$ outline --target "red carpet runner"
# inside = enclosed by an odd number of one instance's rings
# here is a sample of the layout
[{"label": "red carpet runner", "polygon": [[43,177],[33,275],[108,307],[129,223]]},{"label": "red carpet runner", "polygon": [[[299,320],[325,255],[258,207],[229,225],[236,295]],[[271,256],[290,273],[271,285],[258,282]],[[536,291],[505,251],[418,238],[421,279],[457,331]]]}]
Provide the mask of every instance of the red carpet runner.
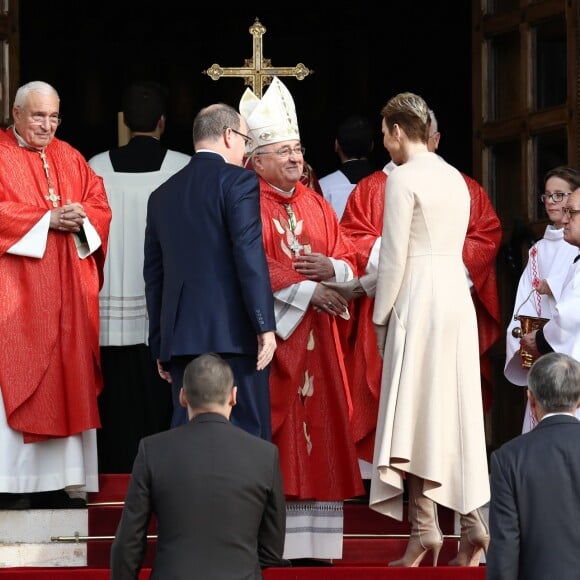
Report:
[{"label": "red carpet runner", "polygon": [[[265,571],[263,580],[485,580],[485,567],[473,568],[459,568],[445,567],[429,568],[425,567],[413,568],[389,568],[372,566],[364,567],[350,567],[329,568],[311,567],[270,569]],[[109,571],[105,569],[73,568],[30,568],[0,569],[0,578],[7,580],[109,580]],[[143,569],[138,580],[149,580],[150,569]]]},{"label": "red carpet runner", "polygon": [[[264,580],[471,580],[485,580],[485,565],[474,568],[450,567],[445,564],[456,555],[458,541],[454,538],[447,538],[439,556],[439,567],[431,567],[431,556],[427,555],[419,568],[388,568],[387,563],[403,555],[407,541],[406,537],[385,537],[386,534],[405,535],[409,533],[409,522],[398,522],[370,510],[365,502],[347,502],[345,508],[343,558],[329,566],[298,566],[290,568],[272,568],[264,572]],[[95,539],[87,542],[87,567],[47,568],[2,568],[0,562],[0,580],[109,580],[108,566],[111,540]],[[100,491],[89,498],[89,536],[113,536],[120,516],[128,479],[128,475],[101,475]],[[440,510],[439,517],[440,525],[444,534],[452,536],[454,514],[448,510]],[[138,580],[148,580],[155,550],[155,540],[151,538],[144,568]],[[149,534],[156,535],[155,521],[151,523]]]}]

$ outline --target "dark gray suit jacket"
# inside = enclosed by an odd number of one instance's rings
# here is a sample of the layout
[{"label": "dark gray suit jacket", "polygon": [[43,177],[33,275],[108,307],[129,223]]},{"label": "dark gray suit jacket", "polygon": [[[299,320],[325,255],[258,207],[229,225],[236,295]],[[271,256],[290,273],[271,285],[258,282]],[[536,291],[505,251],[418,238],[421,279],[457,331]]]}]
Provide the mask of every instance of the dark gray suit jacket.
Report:
[{"label": "dark gray suit jacket", "polygon": [[568,415],[555,415],[544,419],[531,431],[506,443],[491,455],[490,546],[486,561],[486,580],[578,580],[580,576],[580,421]]},{"label": "dark gray suit jacket", "polygon": [[122,515],[111,550],[111,580],[137,580],[146,549],[146,537],[151,515],[155,513],[158,533],[156,553],[151,576],[151,580],[256,580],[262,578],[261,568],[282,565],[285,531],[285,502],[277,447],[271,443],[252,435],[233,425],[220,414],[206,413],[198,416],[185,425],[142,439],[134,465]]}]

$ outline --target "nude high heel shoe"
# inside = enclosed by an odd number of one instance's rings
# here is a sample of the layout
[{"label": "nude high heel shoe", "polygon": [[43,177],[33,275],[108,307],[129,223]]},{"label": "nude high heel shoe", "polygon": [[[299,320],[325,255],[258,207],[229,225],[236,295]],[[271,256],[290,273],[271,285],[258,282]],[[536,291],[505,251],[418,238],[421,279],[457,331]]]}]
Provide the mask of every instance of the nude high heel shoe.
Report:
[{"label": "nude high heel shoe", "polygon": [[460,515],[461,533],[458,553],[457,557],[450,561],[447,565],[454,566],[479,566],[482,552],[486,554],[490,540],[489,530],[487,524],[480,510],[478,509],[464,515]]},{"label": "nude high heel shoe", "polygon": [[411,532],[405,553],[401,559],[389,563],[388,566],[418,567],[428,551],[432,551],[433,566],[437,565],[438,556],[443,543],[443,537],[438,523],[437,508],[435,503],[423,495],[423,479],[407,473],[408,504],[409,518],[411,522]]}]

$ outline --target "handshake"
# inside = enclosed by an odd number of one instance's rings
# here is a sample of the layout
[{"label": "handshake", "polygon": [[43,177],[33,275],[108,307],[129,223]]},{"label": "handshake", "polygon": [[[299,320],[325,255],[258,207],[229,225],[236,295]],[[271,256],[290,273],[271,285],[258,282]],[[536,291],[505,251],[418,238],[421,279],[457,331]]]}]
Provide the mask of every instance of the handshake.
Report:
[{"label": "handshake", "polygon": [[322,284],[336,291],[344,298],[348,301],[353,300],[361,296],[365,295],[365,291],[360,283],[359,278],[355,278],[347,282],[331,282],[323,281]]}]

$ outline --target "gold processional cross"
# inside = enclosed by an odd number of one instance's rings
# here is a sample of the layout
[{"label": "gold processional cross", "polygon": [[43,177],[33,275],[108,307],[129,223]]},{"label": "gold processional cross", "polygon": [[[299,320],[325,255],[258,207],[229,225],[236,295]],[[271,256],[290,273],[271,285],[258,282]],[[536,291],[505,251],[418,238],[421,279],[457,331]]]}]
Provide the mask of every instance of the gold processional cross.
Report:
[{"label": "gold processional cross", "polygon": [[302,62],[293,67],[272,67],[270,60],[263,58],[262,38],[266,30],[257,17],[254,23],[248,30],[253,37],[253,58],[244,60],[244,67],[222,67],[215,63],[208,69],[202,71],[203,74],[207,74],[212,80],[216,81],[222,77],[243,77],[245,86],[250,86],[255,95],[261,99],[264,85],[271,84],[273,76],[293,76],[301,81],[314,71],[306,67]]}]

